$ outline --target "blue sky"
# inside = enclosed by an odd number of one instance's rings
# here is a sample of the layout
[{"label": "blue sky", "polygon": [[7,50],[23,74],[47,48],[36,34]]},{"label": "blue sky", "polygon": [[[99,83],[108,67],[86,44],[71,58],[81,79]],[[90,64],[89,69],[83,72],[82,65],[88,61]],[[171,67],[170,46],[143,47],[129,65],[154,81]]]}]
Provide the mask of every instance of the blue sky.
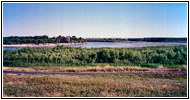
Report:
[{"label": "blue sky", "polygon": [[138,37],[187,37],[187,3],[3,3],[3,36],[28,36],[43,35],[47,35],[51,37],[61,35],[63,36],[72,35],[84,37],[121,37],[125,38]]}]

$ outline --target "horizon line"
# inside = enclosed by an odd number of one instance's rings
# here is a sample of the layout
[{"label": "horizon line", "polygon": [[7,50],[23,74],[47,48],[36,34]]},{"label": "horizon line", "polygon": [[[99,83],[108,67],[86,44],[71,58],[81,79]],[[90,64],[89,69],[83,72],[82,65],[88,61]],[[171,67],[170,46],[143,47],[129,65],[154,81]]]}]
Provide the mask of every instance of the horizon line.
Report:
[{"label": "horizon line", "polygon": [[[163,36],[154,36],[150,37],[152,36],[148,37],[87,37],[77,36],[75,37],[89,38],[188,38],[186,37],[182,36],[184,37],[176,36],[169,36],[171,37]],[[55,36],[41,35],[35,35],[33,36],[3,36],[3,38],[6,37],[29,37],[42,36],[48,36],[48,38],[59,37],[57,36],[62,36],[66,37],[67,36],[71,36],[71,37],[76,35],[64,35],[66,36],[62,35]]]}]

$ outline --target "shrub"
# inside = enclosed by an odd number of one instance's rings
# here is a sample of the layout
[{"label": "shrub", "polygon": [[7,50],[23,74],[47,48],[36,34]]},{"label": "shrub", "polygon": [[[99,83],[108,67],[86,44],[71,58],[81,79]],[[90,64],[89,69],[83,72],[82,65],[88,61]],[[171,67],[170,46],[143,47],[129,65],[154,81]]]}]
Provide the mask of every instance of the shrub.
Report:
[{"label": "shrub", "polygon": [[187,64],[187,50],[186,46],[161,47],[154,47],[132,48],[81,48],[75,48],[60,46],[58,46],[54,48],[25,48],[17,50],[4,50],[3,53],[3,65],[6,66],[34,66],[49,65],[53,66],[66,65],[82,65],[103,64],[112,64],[116,66],[119,65],[139,65],[144,66],[151,67],[151,65],[145,65],[148,64],[167,64],[165,65],[174,64],[180,65],[185,64]]}]

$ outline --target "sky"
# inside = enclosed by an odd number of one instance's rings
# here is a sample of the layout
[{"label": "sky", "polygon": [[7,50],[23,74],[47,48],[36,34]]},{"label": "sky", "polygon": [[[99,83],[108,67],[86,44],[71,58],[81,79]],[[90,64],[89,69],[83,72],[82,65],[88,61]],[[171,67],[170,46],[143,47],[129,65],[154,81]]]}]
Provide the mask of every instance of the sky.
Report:
[{"label": "sky", "polygon": [[46,35],[50,37],[61,35],[66,36],[71,35],[69,36],[85,37],[83,38],[89,37],[112,38],[131,38],[154,37],[187,37],[187,3],[3,3],[3,37],[12,36],[35,36]]}]

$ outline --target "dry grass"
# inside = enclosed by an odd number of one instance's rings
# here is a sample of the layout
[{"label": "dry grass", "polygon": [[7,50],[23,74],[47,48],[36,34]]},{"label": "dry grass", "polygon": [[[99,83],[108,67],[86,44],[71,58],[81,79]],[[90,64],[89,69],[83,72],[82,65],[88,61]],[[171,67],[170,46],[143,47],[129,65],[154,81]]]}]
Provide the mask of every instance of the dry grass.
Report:
[{"label": "dry grass", "polygon": [[177,67],[177,71],[187,71],[187,66],[185,65],[181,66],[179,66]]},{"label": "dry grass", "polygon": [[119,72],[134,71],[149,71],[152,69],[148,68],[143,68],[130,66],[116,67],[111,66],[107,65],[108,66],[99,66],[93,67],[89,66],[85,67],[27,67],[29,68],[23,67],[25,68],[21,67],[5,67],[4,65],[3,69],[5,70],[14,71],[18,71],[33,72]]},{"label": "dry grass", "polygon": [[14,71],[32,72],[135,72],[139,71],[148,72],[155,72],[172,71],[187,71],[187,66],[185,65],[174,67],[168,68],[161,66],[156,66],[153,68],[144,67],[128,66],[120,66],[116,67],[107,65],[105,66],[97,66],[91,67],[93,66],[79,67],[70,67],[66,66],[58,67],[43,67],[45,66],[41,67],[40,66],[36,67],[8,67],[4,66],[3,69],[3,70]]},{"label": "dry grass", "polygon": [[65,67],[67,66],[61,67],[26,67],[28,68],[24,67],[5,67],[4,65],[3,70],[16,71],[33,72],[121,72],[138,71],[166,71],[170,70],[177,71],[182,71],[186,70],[186,65],[173,68],[169,68],[161,67],[160,66],[156,68],[139,67],[133,66],[124,66],[116,67],[107,65],[105,66],[98,66],[94,67],[90,66],[82,67]]},{"label": "dry grass", "polygon": [[137,97],[173,97],[186,97],[187,95],[187,81],[186,77],[177,76],[173,77],[174,76],[152,75],[98,75],[92,76],[88,75],[84,76],[66,75],[25,75],[19,74],[21,75],[13,74],[4,74],[3,77],[3,96],[14,97],[28,97],[32,96],[37,97]]}]

